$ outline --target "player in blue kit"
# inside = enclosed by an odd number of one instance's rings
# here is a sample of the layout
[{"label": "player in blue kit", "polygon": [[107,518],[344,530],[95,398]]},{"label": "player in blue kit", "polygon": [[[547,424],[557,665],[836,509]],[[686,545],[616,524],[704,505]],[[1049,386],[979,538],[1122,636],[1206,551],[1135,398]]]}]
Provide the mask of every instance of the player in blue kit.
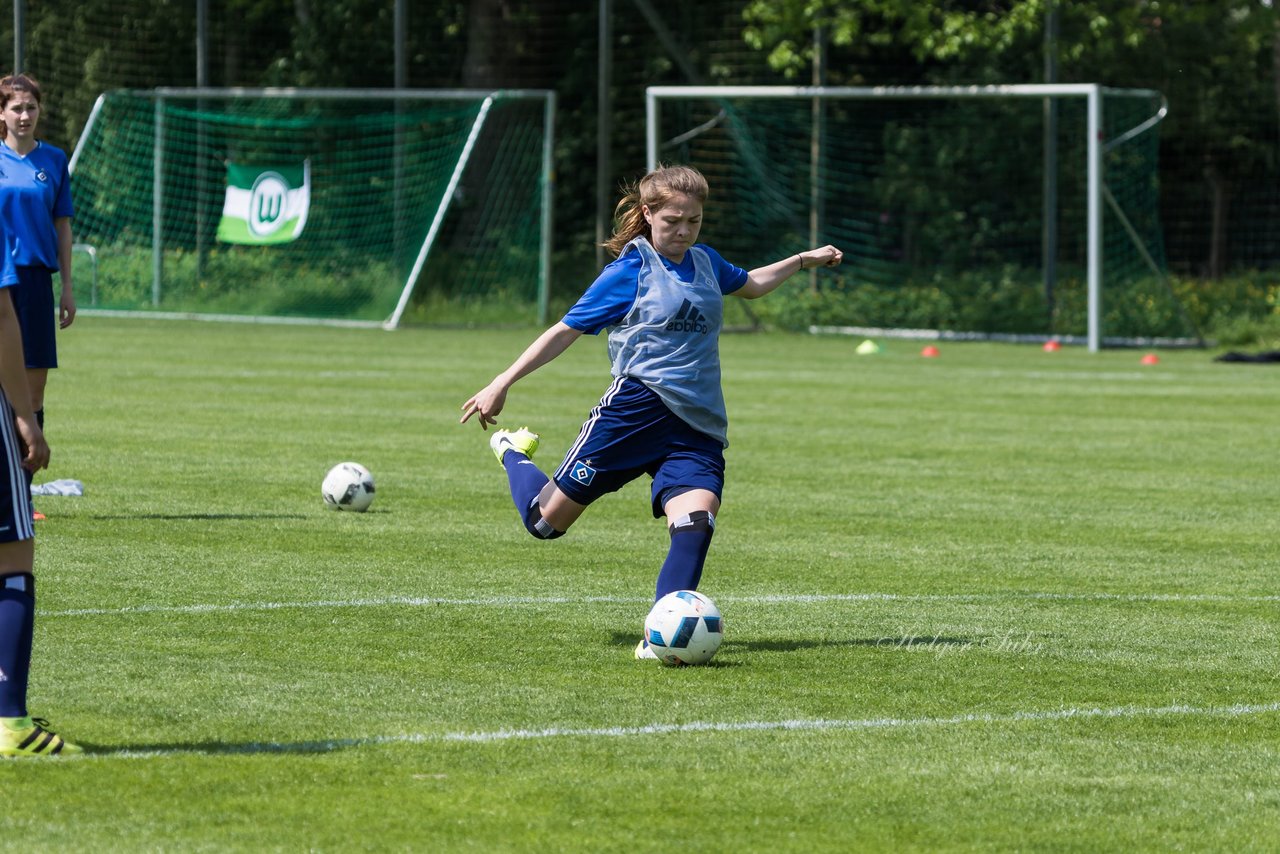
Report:
[{"label": "player in blue kit", "polygon": [[[668,166],[645,175],[618,203],[616,231],[605,245],[616,256],[562,320],[544,332],[515,362],[463,405],[461,423],[474,416],[486,431],[502,411],[511,385],[564,352],[579,336],[608,330],[608,350],[614,378],[551,478],[530,462],[540,437],[526,428],[496,431],[489,444],[507,473],[512,497],[526,529],[538,539],[553,539],[563,535],[593,501],[646,473],[652,478],[651,500],[654,517],[669,519],[670,547],[656,583],[656,599],[672,591],[697,588],[714,530],[724,482],[727,417],[721,388],[718,343],[725,295],[754,299],[765,296],[801,269],[840,264],[843,252],[832,246],[813,249],[750,271],[731,265],[709,246],[697,243],[709,186],[702,174],[688,166]],[[657,659],[643,638],[634,651],[638,659]]]},{"label": "player in blue kit", "polygon": [[[41,90],[35,79],[21,74],[0,78],[0,214],[13,240],[13,262],[20,282],[10,293],[20,324],[32,404],[42,428],[44,423],[44,401],[49,369],[58,367],[55,325],[65,329],[74,321],[76,310],[71,281],[72,219],[74,214],[67,157],[61,150],[35,137],[42,107]],[[53,272],[59,273],[61,288],[55,319],[52,285]],[[30,486],[31,473],[26,478]]]},{"label": "player in blue kit", "polygon": [[82,749],[48,730],[46,720],[30,718],[26,703],[33,642],[35,609],[34,534],[29,488],[19,473],[32,472],[47,465],[50,452],[32,406],[23,359],[21,331],[10,295],[20,279],[13,266],[11,244],[5,221],[0,221],[0,391],[0,504],[0,757],[80,754]]}]

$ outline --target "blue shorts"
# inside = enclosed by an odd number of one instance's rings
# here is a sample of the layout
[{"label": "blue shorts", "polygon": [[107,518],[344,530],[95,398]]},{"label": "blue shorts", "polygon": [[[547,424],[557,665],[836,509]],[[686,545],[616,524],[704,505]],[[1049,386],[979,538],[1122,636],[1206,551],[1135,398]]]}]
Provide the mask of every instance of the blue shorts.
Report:
[{"label": "blue shorts", "polygon": [[57,368],[56,338],[57,316],[53,295],[52,271],[45,267],[29,266],[18,266],[17,271],[19,282],[9,288],[21,329],[26,368]]},{"label": "blue shorts", "polygon": [[617,377],[592,411],[553,479],[559,489],[575,502],[586,506],[606,493],[615,492],[644,473],[653,477],[651,498],[654,517],[662,517],[664,504],[675,496],[697,489],[708,489],[719,498],[723,491],[725,463],[720,441],[698,431],[676,416],[649,388],[634,379]]},{"label": "blue shorts", "polygon": [[30,492],[21,463],[24,453],[23,445],[18,435],[13,412],[6,397],[0,392],[0,484],[6,485],[0,488],[0,544],[29,539],[34,536]]}]

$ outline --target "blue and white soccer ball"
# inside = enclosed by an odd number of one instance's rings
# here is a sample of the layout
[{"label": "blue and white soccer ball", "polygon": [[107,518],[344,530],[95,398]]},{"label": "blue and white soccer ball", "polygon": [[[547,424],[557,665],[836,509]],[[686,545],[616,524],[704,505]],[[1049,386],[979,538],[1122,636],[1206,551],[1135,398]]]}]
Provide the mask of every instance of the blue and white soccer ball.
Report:
[{"label": "blue and white soccer ball", "polygon": [[710,598],[695,591],[683,590],[667,594],[656,602],[644,621],[644,633],[651,649],[662,663],[670,665],[691,665],[707,663],[715,654],[723,641],[724,625],[720,611]]},{"label": "blue and white soccer ball", "polygon": [[367,468],[355,462],[344,462],[335,466],[326,474],[321,487],[322,496],[327,507],[334,510],[364,512],[371,504],[375,495],[375,485],[371,474]]}]

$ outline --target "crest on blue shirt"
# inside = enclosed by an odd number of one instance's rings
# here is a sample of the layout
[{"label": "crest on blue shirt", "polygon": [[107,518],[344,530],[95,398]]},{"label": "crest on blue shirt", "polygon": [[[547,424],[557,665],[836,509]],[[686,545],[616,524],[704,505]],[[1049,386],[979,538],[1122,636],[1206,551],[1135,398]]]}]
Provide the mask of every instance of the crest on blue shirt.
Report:
[{"label": "crest on blue shirt", "polygon": [[591,467],[582,461],[577,461],[573,466],[570,473],[570,477],[576,482],[583,485],[589,485],[597,474],[596,470]]},{"label": "crest on blue shirt", "polygon": [[44,182],[48,180],[48,176],[46,172],[42,169],[36,172],[36,177],[39,181]]}]

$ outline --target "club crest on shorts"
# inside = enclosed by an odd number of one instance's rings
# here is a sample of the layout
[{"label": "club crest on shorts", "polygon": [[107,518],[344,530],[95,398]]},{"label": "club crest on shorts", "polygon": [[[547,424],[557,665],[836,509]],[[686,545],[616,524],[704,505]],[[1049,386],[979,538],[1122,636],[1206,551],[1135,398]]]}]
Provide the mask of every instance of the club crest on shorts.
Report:
[{"label": "club crest on shorts", "polygon": [[591,467],[582,461],[576,461],[570,471],[570,477],[576,482],[583,485],[589,485],[597,474],[596,470]]}]

